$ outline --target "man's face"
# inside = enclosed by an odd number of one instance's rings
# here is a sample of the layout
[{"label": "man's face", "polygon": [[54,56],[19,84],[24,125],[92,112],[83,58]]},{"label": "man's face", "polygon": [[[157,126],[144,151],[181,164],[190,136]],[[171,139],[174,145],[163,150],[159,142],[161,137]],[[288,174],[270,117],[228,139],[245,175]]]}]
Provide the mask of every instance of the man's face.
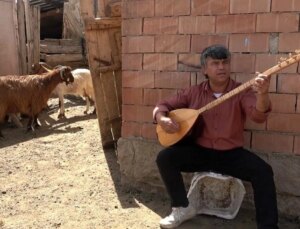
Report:
[{"label": "man's face", "polygon": [[208,57],[206,61],[206,65],[204,66],[203,73],[208,76],[209,80],[213,83],[218,84],[228,83],[227,82],[230,76],[230,59],[215,59]]}]

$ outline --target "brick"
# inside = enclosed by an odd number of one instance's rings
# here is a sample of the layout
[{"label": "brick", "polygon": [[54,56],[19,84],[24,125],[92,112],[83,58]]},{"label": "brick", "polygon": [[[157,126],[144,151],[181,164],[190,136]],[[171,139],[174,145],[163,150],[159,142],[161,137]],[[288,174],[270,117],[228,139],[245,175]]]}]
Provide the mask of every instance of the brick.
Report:
[{"label": "brick", "polygon": [[143,89],[141,88],[123,88],[122,91],[122,104],[128,105],[126,104],[141,105],[143,104]]},{"label": "brick", "polygon": [[122,86],[123,88],[127,87],[138,88],[154,88],[154,72],[148,71],[123,71],[122,78]]},{"label": "brick", "polygon": [[[231,71],[230,77],[231,79],[236,80],[238,74],[239,75],[245,75],[245,76],[250,74],[235,73],[232,73]],[[246,81],[246,80],[245,79],[245,81]]]},{"label": "brick", "polygon": [[228,47],[228,42],[229,40],[228,35],[192,35],[192,39],[191,50],[192,53],[196,52],[200,52],[200,53],[207,47],[214,44],[220,44],[225,46]]},{"label": "brick", "polygon": [[272,5],[271,7],[272,11],[278,12],[282,12],[287,11],[285,12],[296,11],[300,11],[300,1],[296,0],[283,0],[285,1],[279,0],[272,0]]},{"label": "brick", "polygon": [[173,96],[176,92],[176,89],[144,89],[144,99],[143,104],[148,106],[150,105],[154,106],[161,100],[171,96],[172,94]]},{"label": "brick", "polygon": [[230,13],[233,14],[252,13],[266,12],[270,12],[271,4],[271,0],[231,0],[230,3]]},{"label": "brick", "polygon": [[143,104],[145,105],[149,105],[147,106],[151,105],[155,106],[156,105],[159,100],[160,102],[160,95],[161,89],[145,89],[144,92],[144,99]]},{"label": "brick", "polygon": [[278,92],[281,93],[300,93],[300,79],[299,75],[295,74],[280,74],[278,77]]},{"label": "brick", "polygon": [[177,34],[178,32],[178,18],[168,17],[164,17],[166,18],[145,18],[144,20],[143,33],[146,34]]},{"label": "brick", "polygon": [[272,13],[268,14],[258,14],[257,16],[256,31],[259,32],[297,32],[298,30],[299,18],[299,14],[293,13]]},{"label": "brick", "polygon": [[265,34],[261,34],[257,33],[258,34],[231,34],[229,38],[229,48],[231,52],[268,52],[269,48],[269,35],[264,33]]},{"label": "brick", "polygon": [[170,88],[184,88],[189,87],[191,82],[190,73],[188,72],[159,72],[155,74],[155,87]]},{"label": "brick", "polygon": [[272,102],[272,112],[275,113],[295,113],[296,105],[296,95],[288,94],[269,94],[271,102]]},{"label": "brick", "polygon": [[122,70],[142,70],[142,54],[122,54]]},{"label": "brick", "polygon": [[296,155],[300,155],[300,136],[295,136],[294,148],[294,152]]},{"label": "brick", "polygon": [[146,123],[142,125],[142,134],[141,136],[146,139],[153,139],[151,140],[157,139],[156,129],[156,125],[154,124],[150,124]]},{"label": "brick", "polygon": [[300,45],[300,33],[283,33],[279,35],[279,44],[278,51],[281,52],[293,52],[298,49],[299,49]]},{"label": "brick", "polygon": [[206,80],[207,80],[205,76],[200,72],[192,72],[191,75],[191,86],[200,84],[201,83]]},{"label": "brick", "polygon": [[122,122],[122,127],[121,131],[122,137],[126,138],[127,137],[140,137],[142,132],[142,124],[135,122]]},{"label": "brick", "polygon": [[245,123],[245,129],[248,130],[266,130],[266,126],[267,126],[266,122],[262,123],[257,123],[249,119],[247,119]]},{"label": "brick", "polygon": [[143,68],[146,70],[156,70],[165,71],[170,70],[168,71],[177,70],[177,55],[175,54],[163,54],[157,53],[155,54],[145,54],[143,60]]},{"label": "brick", "polygon": [[271,131],[285,132],[292,133],[299,133],[300,131],[300,114],[287,114],[275,113],[271,113],[268,119],[267,125],[267,129]]},{"label": "brick", "polygon": [[179,54],[178,69],[180,71],[200,71],[201,67],[200,62],[200,55],[198,54]]},{"label": "brick", "polygon": [[189,15],[190,13],[190,1],[182,0],[167,0],[169,1],[163,0],[155,0],[155,15],[158,16],[170,16]]},{"label": "brick", "polygon": [[138,111],[139,113],[139,117],[138,121],[149,123],[153,123],[153,111],[154,107],[152,106],[140,106]]},{"label": "brick", "polygon": [[276,93],[277,91],[277,77],[278,79],[277,75],[272,75],[271,78],[269,89],[269,93]]},{"label": "brick", "polygon": [[138,112],[138,106],[136,105],[124,105],[123,103],[122,108],[122,120],[125,122],[130,121],[134,122],[132,121],[138,121],[138,115],[137,110]]},{"label": "brick", "polygon": [[300,97],[298,94],[297,98],[297,102],[296,111],[298,113],[300,113]]},{"label": "brick", "polygon": [[122,17],[125,18],[136,18],[149,17],[153,17],[154,15],[154,0],[139,0],[135,1],[126,1],[122,2]]},{"label": "brick", "polygon": [[271,133],[253,132],[252,135],[252,148],[258,151],[273,152],[277,152],[292,153],[293,151],[293,138],[295,138],[291,135],[282,134],[276,133]]},{"label": "brick", "polygon": [[152,36],[130,36],[126,37],[123,37],[122,40],[122,53],[141,53],[154,52],[154,37]]},{"label": "brick", "polygon": [[127,19],[122,20],[122,34],[123,36],[134,35],[141,35],[142,33],[142,26],[143,24],[142,19]]},{"label": "brick", "polygon": [[270,33],[270,53],[278,53],[278,49],[279,35],[278,33]]},{"label": "brick", "polygon": [[155,37],[155,52],[164,52],[162,53],[169,52],[190,52],[190,35],[159,35]]},{"label": "brick", "polygon": [[192,4],[192,15],[215,15],[228,14],[229,12],[229,0],[221,0],[223,1],[217,0],[191,0]]},{"label": "brick", "polygon": [[217,16],[216,23],[216,33],[254,33],[255,31],[256,15],[254,14],[239,14],[237,15],[225,15]]},{"label": "brick", "polygon": [[210,33],[214,33],[215,31],[215,17],[213,16],[183,16],[179,17],[179,33],[182,34],[195,34]]},{"label": "brick", "polygon": [[[282,54],[257,54],[256,57],[255,69],[259,72],[263,72],[278,64],[281,58],[288,58],[288,55]],[[292,65],[288,67],[281,70],[280,69],[280,73],[296,73],[297,71],[297,64],[292,64]]]},{"label": "brick", "polygon": [[[250,74],[238,73],[236,74],[235,75],[235,80],[238,82],[242,83],[242,84],[247,82],[251,80],[255,77],[255,74]],[[231,78],[233,78],[232,76]]]},{"label": "brick", "polygon": [[130,105],[129,105],[123,105],[122,108],[122,119],[125,121],[147,122],[148,122],[152,123],[153,121],[152,115],[153,107],[151,106]]},{"label": "brick", "polygon": [[254,73],[255,71],[255,55],[253,54],[232,54],[231,61],[231,71],[237,73]]}]

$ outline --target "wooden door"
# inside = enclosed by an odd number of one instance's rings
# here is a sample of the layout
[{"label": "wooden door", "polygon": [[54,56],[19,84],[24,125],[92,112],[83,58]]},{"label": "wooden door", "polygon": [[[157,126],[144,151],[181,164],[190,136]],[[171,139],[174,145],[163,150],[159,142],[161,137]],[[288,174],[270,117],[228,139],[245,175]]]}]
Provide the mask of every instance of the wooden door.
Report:
[{"label": "wooden door", "polygon": [[[95,12],[93,1],[87,1],[81,0],[80,4],[85,30],[85,36],[88,54],[89,67],[91,71],[96,100],[97,113],[101,138],[103,147],[115,146],[116,142],[121,135],[121,103],[122,105],[121,88],[121,17],[107,17],[95,18],[95,14],[100,14],[103,11]],[[100,8],[103,9],[104,5]]]},{"label": "wooden door", "polygon": [[0,26],[1,30],[0,39],[0,75],[16,74],[20,73],[19,65],[18,50],[18,30],[14,29],[17,27],[17,17],[16,6],[14,1],[0,1]]}]

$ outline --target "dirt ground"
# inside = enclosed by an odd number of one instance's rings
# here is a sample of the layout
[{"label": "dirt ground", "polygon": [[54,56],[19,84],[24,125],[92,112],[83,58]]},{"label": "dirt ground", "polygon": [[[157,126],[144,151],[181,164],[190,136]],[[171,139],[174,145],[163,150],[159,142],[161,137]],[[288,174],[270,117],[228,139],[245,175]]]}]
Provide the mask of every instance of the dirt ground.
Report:
[{"label": "dirt ground", "polygon": [[[49,103],[49,110],[43,112],[40,116],[41,127],[34,133],[26,133],[25,128],[16,128],[9,124],[5,124],[3,132],[5,139],[0,140],[0,228],[7,229],[47,228],[110,229],[130,229],[159,228],[158,221],[170,211],[167,199],[158,195],[142,192],[129,187],[123,187],[120,181],[120,176],[115,149],[103,150],[101,144],[98,123],[96,115],[84,115],[85,103],[79,98],[68,98],[66,102],[66,119],[57,120],[58,108],[57,99],[51,99]],[[192,229],[201,228],[211,229],[220,228],[230,229],[234,228],[249,229],[256,228],[254,220],[254,212],[249,210],[241,209],[235,220],[225,220],[209,216],[198,216],[178,228]],[[282,219],[280,221],[281,228],[288,229],[300,229],[298,222]],[[25,124],[27,120],[21,121]]]}]

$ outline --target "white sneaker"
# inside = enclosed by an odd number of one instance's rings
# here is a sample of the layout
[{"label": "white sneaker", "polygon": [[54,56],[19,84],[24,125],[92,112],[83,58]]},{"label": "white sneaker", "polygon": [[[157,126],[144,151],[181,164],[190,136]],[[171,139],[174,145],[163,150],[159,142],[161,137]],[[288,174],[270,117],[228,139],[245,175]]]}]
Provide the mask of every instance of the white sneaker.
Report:
[{"label": "white sneaker", "polygon": [[172,211],[170,215],[160,220],[160,226],[163,228],[174,228],[178,226],[183,222],[194,217],[196,214],[196,210],[190,204],[188,207],[184,208],[185,207],[172,208]]}]

